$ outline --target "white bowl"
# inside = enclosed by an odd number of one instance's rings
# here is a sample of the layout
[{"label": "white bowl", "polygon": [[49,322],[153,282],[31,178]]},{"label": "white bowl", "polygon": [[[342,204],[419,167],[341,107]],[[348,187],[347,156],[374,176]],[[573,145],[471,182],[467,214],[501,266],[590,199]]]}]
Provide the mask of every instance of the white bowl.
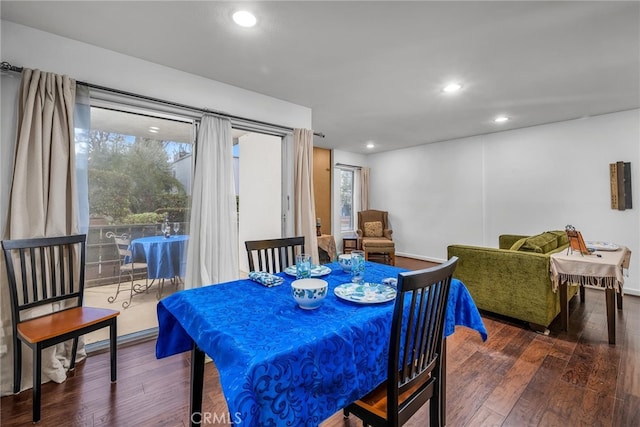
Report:
[{"label": "white bowl", "polygon": [[294,299],[302,309],[312,310],[318,308],[322,303],[327,294],[328,284],[325,280],[314,278],[306,278],[304,279],[299,279],[292,282],[292,295]]},{"label": "white bowl", "polygon": [[342,268],[344,272],[350,272],[351,270],[351,254],[340,254],[338,258],[338,262]]}]

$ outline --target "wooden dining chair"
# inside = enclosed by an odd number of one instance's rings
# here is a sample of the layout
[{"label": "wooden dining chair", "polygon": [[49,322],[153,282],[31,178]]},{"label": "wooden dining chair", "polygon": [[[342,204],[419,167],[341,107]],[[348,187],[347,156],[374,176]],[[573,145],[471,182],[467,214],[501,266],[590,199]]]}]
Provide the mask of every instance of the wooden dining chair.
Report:
[{"label": "wooden dining chair", "polygon": [[296,237],[262,240],[246,241],[245,246],[247,251],[249,266],[249,271],[265,271],[273,274],[283,271],[288,267],[295,264],[295,258],[297,254],[304,253],[305,240],[304,236]]},{"label": "wooden dining chair", "polygon": [[[118,274],[118,285],[115,295],[108,297],[108,302],[113,303],[117,298],[121,290],[122,276],[124,274],[129,277],[130,281],[129,295],[129,299],[121,304],[124,310],[130,306],[133,294],[143,292],[149,290],[148,276],[147,272],[148,268],[147,264],[142,262],[135,262],[130,248],[130,237],[125,233],[119,235],[110,231],[105,234],[105,237],[113,240],[119,255],[120,264]],[[145,287],[134,283],[134,279],[135,275],[144,273],[146,282]]]},{"label": "wooden dining chair", "polygon": [[[39,421],[41,402],[41,353],[43,349],[73,338],[70,370],[74,369],[79,336],[106,327],[110,327],[110,355],[111,381],[116,382],[116,359],[117,317],[121,312],[114,310],[82,306],[85,281],[85,267],[86,235],[73,235],[71,236],[39,238],[1,241],[6,263],[11,304],[13,341],[14,369],[14,393],[20,393],[22,369],[22,341],[33,350],[33,422]],[[58,311],[33,318],[27,318],[24,313],[41,306],[49,306]]]},{"label": "wooden dining chair", "polygon": [[[432,268],[399,274],[397,288],[398,292],[395,303],[389,345],[387,381],[359,400],[351,404],[344,409],[345,418],[351,413],[363,420],[363,424],[378,427],[402,426],[429,400],[430,405],[429,412],[429,423],[431,427],[443,425],[445,398],[444,392],[445,356],[443,346],[445,318],[451,280],[458,258],[452,257],[448,262]],[[426,425],[425,421],[417,425]]]}]

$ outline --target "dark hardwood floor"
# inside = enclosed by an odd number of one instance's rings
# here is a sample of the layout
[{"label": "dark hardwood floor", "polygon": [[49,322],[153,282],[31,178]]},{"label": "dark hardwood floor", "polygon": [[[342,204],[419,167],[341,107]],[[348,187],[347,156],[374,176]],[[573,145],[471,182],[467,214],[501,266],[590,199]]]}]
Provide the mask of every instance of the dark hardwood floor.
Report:
[{"label": "dark hardwood floor", "polygon": [[[585,304],[571,300],[569,333],[560,332],[558,318],[551,326],[549,336],[538,334],[513,321],[482,314],[490,337],[484,344],[476,332],[460,327],[447,341],[447,426],[640,426],[640,298],[626,295],[624,299],[624,311],[617,314],[617,346],[609,345],[607,341],[606,315],[603,292],[587,288]],[[155,340],[119,348],[118,383],[109,384],[109,353],[94,354],[78,366],[75,373],[62,384],[48,383],[42,386],[42,426],[188,426],[190,360],[187,353],[159,360],[155,358]],[[0,424],[5,427],[31,425],[31,390],[16,395],[3,397],[0,402]],[[227,408],[219,386],[218,375],[214,365],[209,363],[206,370],[203,410],[217,416],[209,425],[225,425]],[[346,421],[340,411],[323,423],[322,427],[353,427],[362,425],[354,416]],[[432,263],[397,257],[397,265],[411,269],[424,268]],[[426,406],[408,424],[412,427],[425,426]]]}]

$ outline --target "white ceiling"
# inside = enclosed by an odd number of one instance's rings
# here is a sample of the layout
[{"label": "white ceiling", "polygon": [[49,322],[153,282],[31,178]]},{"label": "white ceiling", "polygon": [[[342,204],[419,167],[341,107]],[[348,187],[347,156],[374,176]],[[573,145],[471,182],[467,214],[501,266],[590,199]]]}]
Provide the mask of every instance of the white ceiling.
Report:
[{"label": "white ceiling", "polygon": [[[640,3],[636,1],[523,1],[462,1],[377,1],[197,2],[1,1],[1,18],[313,108],[313,131],[325,133],[327,138],[315,138],[315,145],[365,153],[368,140],[377,144],[374,152],[632,109],[640,107]],[[259,21],[253,29],[236,27],[230,15],[238,9],[252,10]],[[457,95],[442,94],[441,87],[452,80],[460,81],[465,87]],[[491,120],[500,113],[511,117],[510,121],[499,126]]]}]

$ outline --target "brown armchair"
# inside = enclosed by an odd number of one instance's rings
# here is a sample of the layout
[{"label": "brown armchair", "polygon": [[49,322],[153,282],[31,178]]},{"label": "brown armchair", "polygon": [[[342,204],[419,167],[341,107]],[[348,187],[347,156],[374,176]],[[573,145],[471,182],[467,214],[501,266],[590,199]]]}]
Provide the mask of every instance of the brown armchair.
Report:
[{"label": "brown armchair", "polygon": [[368,260],[370,253],[382,253],[389,257],[391,265],[395,265],[395,245],[392,239],[392,231],[389,227],[388,216],[388,211],[372,210],[358,212],[358,227],[357,231],[358,239],[358,248],[365,252],[365,258]]}]

